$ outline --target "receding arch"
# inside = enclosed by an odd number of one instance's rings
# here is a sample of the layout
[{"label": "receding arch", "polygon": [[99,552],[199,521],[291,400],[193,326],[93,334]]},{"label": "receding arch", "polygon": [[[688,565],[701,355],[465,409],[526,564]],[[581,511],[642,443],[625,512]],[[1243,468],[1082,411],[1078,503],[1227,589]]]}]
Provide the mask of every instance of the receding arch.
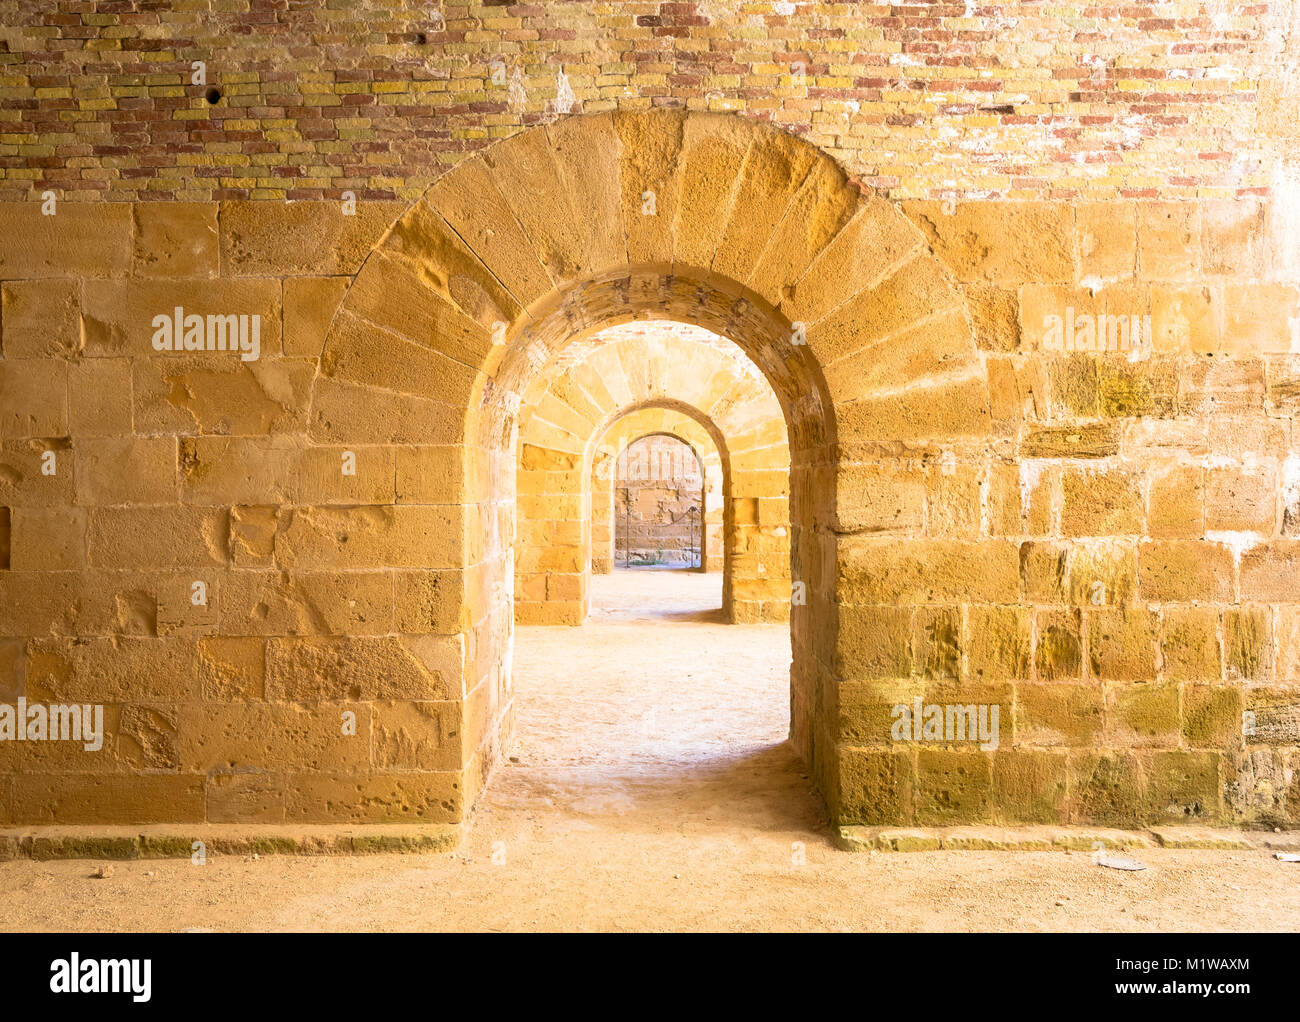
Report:
[{"label": "receding arch", "polygon": [[[909,537],[864,530],[848,493],[858,493],[907,451],[945,446],[958,457],[990,431],[988,383],[961,295],[916,228],[889,203],[856,187],[829,156],[773,127],[729,115],[657,111],[581,115],[520,132],[456,166],[414,203],[365,261],[332,320],[313,387],[311,427],[315,442],[398,445],[399,504],[363,527],[387,537],[401,533],[412,508],[435,508],[446,529],[424,540],[409,579],[398,579],[399,631],[433,631],[433,617],[399,610],[437,593],[441,634],[462,648],[460,749],[466,805],[471,804],[509,733],[514,443],[517,413],[527,384],[574,342],[605,326],[644,317],[695,323],[734,339],[761,369],[783,408],[791,454],[790,512],[794,575],[806,585],[807,601],[792,608],[792,737],[833,811],[843,819],[870,819],[873,773],[886,755],[840,732],[840,688],[863,680],[863,666],[839,639],[864,606],[882,600],[868,566],[885,550],[912,563],[925,559]],[[646,191],[656,193],[655,216],[642,215]]]},{"label": "receding arch", "polygon": [[[620,441],[618,451],[602,470],[594,465],[590,475],[592,550],[590,573],[597,574],[596,561],[602,550],[602,527],[607,529],[603,547],[607,562],[603,573],[608,573],[619,556],[618,520],[623,519],[623,567],[649,564],[671,566],[694,572],[707,572],[711,554],[716,562],[715,571],[721,571],[724,562],[714,546],[721,547],[722,477],[721,460],[712,446],[681,434],[689,432],[668,424],[658,427],[640,427]],[[662,502],[654,513],[665,513],[668,519],[645,523],[644,550],[656,549],[653,562],[644,551],[635,553],[631,518],[646,513],[638,500],[635,511],[632,496],[634,486],[640,494],[650,487],[679,501],[679,517]],[[685,547],[677,546],[673,533],[684,519],[687,530]],[[714,509],[716,527],[712,542],[709,536],[710,502]],[[670,474],[661,473],[666,451],[670,459]],[[686,490],[683,501],[683,482],[696,479]],[[686,512],[680,513],[680,503],[685,502]],[[681,564],[672,558],[677,551]]]},{"label": "receding arch", "polygon": [[[671,409],[704,425],[711,443],[742,460],[738,489],[727,496],[717,528],[726,527],[725,600],[728,620],[787,620],[789,597],[789,452],[783,411],[764,375],[733,341],[700,327],[656,319],[601,329],[568,347],[530,382],[521,399],[517,434],[515,566],[515,619],[522,624],[579,624],[586,618],[592,531],[596,522],[592,501],[604,495],[587,485],[590,477],[582,467],[594,460],[593,446],[618,418],[643,409]],[[731,570],[737,560],[743,565],[738,577]]]},{"label": "receding arch", "polygon": [[[719,451],[722,480],[722,513],[716,532],[723,549],[723,608],[726,620],[745,623],[787,621],[790,613],[789,455],[781,433],[776,460],[755,461],[755,449],[745,446],[748,437],[729,435],[725,427],[700,409],[679,401],[657,400],[616,412],[597,436],[611,454],[633,434],[652,427],[642,416],[661,411],[679,417],[671,431],[686,443],[699,444],[703,438]],[[695,434],[681,422],[695,425]]]},{"label": "receding arch", "polygon": [[672,438],[689,449],[699,465],[702,479],[701,512],[700,570],[724,571],[726,565],[722,532],[730,475],[725,440],[721,443],[715,440],[715,431],[694,416],[672,407],[650,406],[631,410],[614,420],[594,443],[589,470],[593,530],[590,566],[593,574],[606,573],[612,568],[614,557],[614,491],[621,460],[632,446],[647,438],[659,436]]}]

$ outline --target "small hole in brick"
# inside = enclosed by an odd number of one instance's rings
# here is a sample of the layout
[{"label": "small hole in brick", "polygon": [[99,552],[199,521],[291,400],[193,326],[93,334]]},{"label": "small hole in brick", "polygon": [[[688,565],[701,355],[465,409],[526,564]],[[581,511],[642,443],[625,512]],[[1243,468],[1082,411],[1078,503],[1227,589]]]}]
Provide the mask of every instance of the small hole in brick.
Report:
[{"label": "small hole in brick", "polygon": [[423,45],[427,42],[427,34],[422,32],[417,34],[416,40],[418,44]]},{"label": "small hole in brick", "polygon": [[220,100],[222,95],[219,89],[215,88],[209,88],[205,94],[205,98],[210,105],[216,105]]}]

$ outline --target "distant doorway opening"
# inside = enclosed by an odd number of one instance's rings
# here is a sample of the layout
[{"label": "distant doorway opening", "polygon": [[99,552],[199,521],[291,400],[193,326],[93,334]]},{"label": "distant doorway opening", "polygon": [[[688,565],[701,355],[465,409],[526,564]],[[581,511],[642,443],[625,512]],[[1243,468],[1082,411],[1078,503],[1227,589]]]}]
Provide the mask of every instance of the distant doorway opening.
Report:
[{"label": "distant doorway opening", "polygon": [[621,568],[706,570],[707,564],[706,482],[703,464],[692,446],[669,434],[651,434],[631,442],[618,457],[615,482],[614,563]]}]

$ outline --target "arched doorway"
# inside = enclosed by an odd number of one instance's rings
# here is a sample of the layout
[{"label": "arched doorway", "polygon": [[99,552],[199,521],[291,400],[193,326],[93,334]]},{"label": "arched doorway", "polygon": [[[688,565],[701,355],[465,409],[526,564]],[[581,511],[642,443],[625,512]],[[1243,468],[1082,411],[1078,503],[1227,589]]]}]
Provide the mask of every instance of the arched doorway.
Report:
[{"label": "arched doorway", "polygon": [[[792,605],[791,736],[833,811],[844,821],[907,817],[876,779],[909,777],[915,768],[880,740],[842,733],[840,703],[845,686],[872,705],[869,653],[841,645],[841,633],[870,618],[877,604],[960,603],[971,594],[941,580],[940,550],[919,529],[877,536],[843,495],[874,484],[906,445],[949,444],[957,461],[969,456],[962,442],[989,434],[988,384],[960,294],[928,251],[922,235],[889,204],[858,192],[828,156],[770,127],[726,116],[656,113],[579,116],[513,136],[449,172],[399,221],[361,267],[330,327],[313,393],[312,430],[317,444],[378,443],[418,449],[401,457],[417,497],[374,526],[386,535],[417,523],[440,523],[432,531],[412,531],[411,577],[398,578],[399,628],[460,649],[458,756],[461,771],[452,813],[471,805],[511,728],[510,646],[512,625],[515,432],[522,397],[531,380],[569,345],[604,327],[641,317],[687,321],[735,339],[759,368],[781,404],[789,439],[792,573],[804,597]],[[1001,564],[1005,551],[976,543],[960,551],[965,572],[987,555]],[[645,192],[656,194],[655,215],[643,213]],[[975,594],[981,599],[1003,598],[990,583]]]},{"label": "arched doorway", "polygon": [[613,561],[625,568],[701,569],[704,565],[703,517],[705,502],[705,479],[703,463],[689,443],[666,433],[648,433],[637,438],[624,447],[615,462],[613,483],[614,493]]},{"label": "arched doorway", "polygon": [[[675,429],[633,428],[633,439],[624,442],[621,451],[605,451],[592,463],[592,574],[606,574],[619,564],[625,567],[650,563],[701,571],[722,571],[723,559],[721,536],[724,478],[721,456],[710,442],[701,449]],[[634,532],[644,532],[646,542],[635,550]],[[650,558],[650,550],[668,550],[667,557]]]}]

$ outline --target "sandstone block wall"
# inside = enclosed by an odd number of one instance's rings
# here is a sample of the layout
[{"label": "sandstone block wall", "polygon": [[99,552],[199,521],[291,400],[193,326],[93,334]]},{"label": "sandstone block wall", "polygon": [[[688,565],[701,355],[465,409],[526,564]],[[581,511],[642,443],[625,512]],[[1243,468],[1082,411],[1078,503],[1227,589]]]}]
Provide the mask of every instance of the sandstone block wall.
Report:
[{"label": "sandstone block wall", "polygon": [[[1296,821],[1297,707],[1300,679],[1294,622],[1300,591],[1295,539],[1300,518],[1295,420],[1295,286],[1264,283],[1288,241],[1268,234],[1256,204],[1111,203],[1103,208],[989,203],[946,211],[936,202],[903,205],[956,276],[973,317],[988,376],[987,436],[958,453],[921,444],[908,454],[855,468],[848,511],[861,532],[841,547],[838,575],[852,609],[839,618],[841,740],[854,749],[841,763],[841,793],[849,816],[873,822],[949,823],[993,817],[1011,822],[1073,821],[1095,823],[1212,820],[1271,826]],[[926,703],[1001,704],[1001,741],[996,751],[971,751],[977,743],[903,749],[889,740],[891,709],[918,690]],[[1149,317],[1149,337],[1126,348],[1062,344],[1050,320],[1069,313],[1080,323],[1106,313]],[[995,223],[1011,233],[989,246]]]},{"label": "sandstone block wall", "polygon": [[[239,203],[62,205],[50,217],[35,203],[4,206],[3,359],[0,363],[0,504],[7,527],[0,586],[4,702],[105,704],[104,748],[90,753],[75,743],[3,743],[0,819],[7,823],[450,821],[461,818],[462,640],[458,639],[455,573],[470,537],[458,509],[430,502],[428,479],[460,473],[459,449],[427,444],[312,444],[307,438],[312,389],[326,326],[365,250],[302,245],[276,278],[260,275],[273,252],[245,248],[249,211]],[[260,315],[260,355],[254,362],[230,351],[158,352],[151,319],[178,306],[188,314]],[[382,206],[348,222],[333,203],[286,209],[262,230],[355,231],[373,245]]]}]

